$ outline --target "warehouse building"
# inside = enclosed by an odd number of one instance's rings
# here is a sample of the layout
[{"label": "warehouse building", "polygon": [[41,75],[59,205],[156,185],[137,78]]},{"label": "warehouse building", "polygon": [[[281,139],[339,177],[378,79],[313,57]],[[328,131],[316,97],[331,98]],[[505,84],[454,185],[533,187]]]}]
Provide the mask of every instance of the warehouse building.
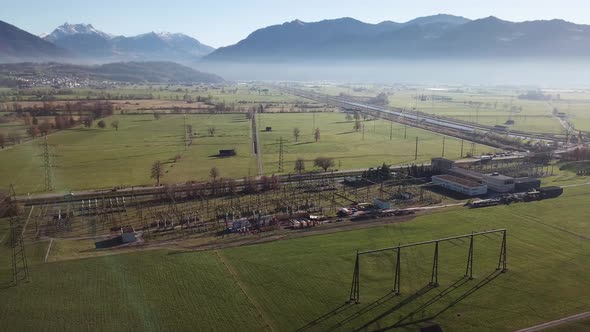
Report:
[{"label": "warehouse building", "polygon": [[515,188],[515,182],[514,178],[508,176],[502,175],[496,172],[488,174],[483,174],[482,177],[483,182],[487,185],[488,189],[501,193],[512,192]]},{"label": "warehouse building", "polygon": [[486,194],[488,188],[486,184],[483,184],[473,181],[451,175],[446,174],[444,175],[436,175],[432,177],[432,183],[446,189],[450,190],[464,194],[468,196],[477,196]]}]

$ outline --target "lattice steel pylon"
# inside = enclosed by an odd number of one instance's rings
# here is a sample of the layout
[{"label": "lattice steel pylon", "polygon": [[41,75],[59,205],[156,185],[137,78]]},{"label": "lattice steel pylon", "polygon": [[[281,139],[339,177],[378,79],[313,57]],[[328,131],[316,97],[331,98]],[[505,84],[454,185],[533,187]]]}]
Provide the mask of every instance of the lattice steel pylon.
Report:
[{"label": "lattice steel pylon", "polygon": [[19,281],[29,281],[29,273],[24,244],[22,230],[22,226],[19,217],[11,217],[10,222],[11,247],[12,251],[12,259],[13,281],[15,285],[18,285]]},{"label": "lattice steel pylon", "polygon": [[53,191],[54,189],[53,185],[52,170],[51,155],[47,138],[45,135],[44,143],[42,144],[43,150],[43,163],[41,167],[44,169],[45,191]]},{"label": "lattice steel pylon", "polygon": [[[14,206],[12,213],[14,214],[10,219],[10,243],[12,255],[12,259],[13,281],[16,286],[20,280],[28,281],[29,273],[25,250],[23,238],[23,231],[19,216],[18,215],[18,207]],[[9,191],[10,199],[10,204],[16,204],[16,196],[14,187],[11,183]]]}]

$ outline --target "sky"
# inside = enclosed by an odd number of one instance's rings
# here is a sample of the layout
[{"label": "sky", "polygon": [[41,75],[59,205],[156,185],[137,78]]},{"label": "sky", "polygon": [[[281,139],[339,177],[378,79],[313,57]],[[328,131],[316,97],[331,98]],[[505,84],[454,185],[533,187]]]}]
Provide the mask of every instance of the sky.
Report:
[{"label": "sky", "polygon": [[387,20],[404,22],[417,17],[445,13],[474,19],[493,16],[512,21],[560,18],[577,23],[590,24],[590,1],[586,0],[413,0],[308,0],[182,0],[164,1],[142,0],[51,0],[22,0],[18,1],[0,0],[0,20],[4,21],[37,35],[50,32],[62,23],[89,23],[98,29],[111,34],[129,36],[153,31],[182,32],[214,47],[231,45],[243,39],[256,29],[297,19],[307,22],[344,17],[352,17],[365,22],[376,23]]}]

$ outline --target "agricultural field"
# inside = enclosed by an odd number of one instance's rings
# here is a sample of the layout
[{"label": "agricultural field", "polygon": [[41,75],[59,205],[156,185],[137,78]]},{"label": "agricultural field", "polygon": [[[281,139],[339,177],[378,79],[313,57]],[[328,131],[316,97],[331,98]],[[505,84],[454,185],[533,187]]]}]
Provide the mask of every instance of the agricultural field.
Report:
[{"label": "agricultural field", "polygon": [[565,92],[561,93],[561,100],[554,102],[554,106],[561,112],[565,112],[570,120],[574,125],[577,130],[590,131],[590,92],[586,91],[578,91],[576,92]]},{"label": "agricultural field", "polygon": [[[244,114],[191,114],[186,116],[186,120],[193,128],[193,143],[185,149],[184,132],[184,115],[163,115],[159,120],[147,115],[115,115],[104,119],[108,127],[104,129],[79,127],[53,133],[48,136],[52,158],[54,185],[57,192],[134,185],[152,185],[156,182],[150,178],[150,169],[153,162],[160,159],[165,165],[164,183],[178,183],[193,180],[207,180],[212,167],[218,167],[220,178],[235,178],[257,175],[256,161],[251,148],[251,126]],[[353,131],[353,122],[346,120],[343,113],[324,113],[268,114],[259,115],[258,129],[262,130],[267,126],[273,126],[273,132],[259,132],[265,175],[278,173],[278,151],[277,140],[282,136],[285,140],[285,173],[293,173],[293,162],[300,157],[307,160],[307,170],[313,170],[313,159],[319,156],[335,158],[335,169],[354,169],[378,166],[385,162],[394,165],[427,162],[430,158],[442,155],[442,136],[419,129],[408,128],[404,140],[404,127],[381,120],[363,122],[365,126],[365,134]],[[44,190],[44,177],[41,139],[36,139],[1,152],[0,170],[1,174],[12,174],[0,178],[0,187],[8,187],[11,183],[15,184],[17,192],[22,194],[40,192]],[[445,157],[460,158],[460,141],[447,137],[445,141]],[[220,149],[236,149],[238,156],[227,158],[216,157]],[[315,116],[315,126],[321,130],[320,142],[315,143],[312,133]],[[292,135],[294,127],[299,127],[302,133],[296,143]],[[475,150],[479,153],[492,152],[492,148],[478,145]],[[418,160],[414,159],[415,137],[419,138]],[[108,125],[115,120],[119,121],[119,129],[115,130]],[[470,142],[464,142],[464,154],[470,151]],[[214,135],[210,137],[208,130],[212,127],[216,129]],[[390,141],[390,128],[393,134]]]},{"label": "agricultural field", "polygon": [[[313,161],[316,157],[325,156],[334,158],[335,169],[357,169],[380,165],[384,163],[396,165],[429,162],[432,157],[439,157],[442,153],[442,135],[437,134],[426,131],[379,119],[361,122],[364,127],[364,136],[362,129],[357,132],[353,128],[355,120],[346,120],[345,115],[341,113],[301,113],[297,114],[262,114],[258,116],[258,127],[261,131],[268,127],[272,127],[272,132],[259,132],[265,173],[278,172],[278,163],[279,139],[284,138],[284,160],[286,172],[293,172],[295,159],[302,158],[306,160],[306,170],[313,169]],[[445,137],[445,157],[458,160],[461,156],[461,140],[449,137]],[[493,152],[493,148],[480,145],[476,145],[477,153]],[[320,129],[320,142],[315,142],[314,136],[315,128]],[[468,142],[464,142],[464,155],[470,151],[472,145]],[[296,142],[292,131],[297,127],[300,131],[300,136]],[[418,137],[418,159],[415,158],[416,137]]]},{"label": "agricultural field", "polygon": [[[73,260],[42,263],[42,251],[30,253],[31,282],[0,289],[0,320],[17,329],[67,330],[82,327],[104,330],[111,329],[226,330],[297,330],[301,331],[352,330],[377,330],[395,327],[402,331],[414,331],[417,327],[437,323],[447,330],[510,331],[586,311],[590,303],[590,290],[586,285],[590,232],[585,221],[588,217],[586,208],[590,185],[565,189],[564,195],[557,199],[480,209],[452,208],[420,216],[411,221],[330,234],[312,236],[263,244],[201,252],[164,249]],[[500,251],[501,238],[492,235],[475,238],[474,280],[463,279],[469,241],[440,244],[439,288],[425,287],[430,279],[433,247],[425,246],[403,251],[401,270],[401,296],[392,296],[393,269],[391,253],[361,257],[360,304],[345,304],[349,294],[356,249],[372,249],[500,228],[508,228],[508,272],[504,274],[495,272]],[[3,262],[0,268],[0,280],[5,281],[10,279],[8,265]],[[8,249],[3,245],[0,249],[3,258]],[[46,248],[47,242],[39,242],[40,249]]]},{"label": "agricultural field", "polygon": [[[396,86],[392,87],[370,86],[353,87],[335,86],[313,86],[313,89],[319,92],[335,95],[342,93],[362,97],[374,97],[382,92],[388,93],[390,106],[408,109],[416,109],[422,112],[487,125],[504,125],[507,120],[513,120],[515,124],[508,126],[515,130],[552,133],[562,133],[563,129],[560,123],[552,114],[554,105],[546,101],[524,100],[518,99],[517,96],[527,91],[492,88],[484,89],[474,88],[458,89],[454,88],[444,89],[436,89],[424,87],[414,87]],[[417,96],[424,96],[418,99]]]},{"label": "agricultural field", "polygon": [[[184,117],[180,115],[165,115],[158,121],[151,115],[123,116],[113,116],[103,120],[108,124],[115,120],[119,120],[119,129],[75,128],[57,132],[48,136],[48,141],[53,158],[53,174],[56,191],[62,191],[119,186],[125,186],[156,183],[150,179],[150,169],[153,162],[160,159],[165,165],[164,181],[170,183],[207,178],[211,167],[218,167],[222,176],[227,177],[247,175],[248,168],[256,169],[250,150],[250,127],[244,115],[233,115],[203,115],[187,116],[187,124],[191,124],[196,135],[193,139],[193,143],[185,152],[184,131]],[[12,177],[1,177],[0,186],[7,187],[10,183],[14,183],[19,193],[38,192],[43,190],[42,147],[42,139],[37,139],[1,152],[3,161],[0,165],[3,174],[12,174]],[[218,149],[235,148],[239,154],[232,159],[232,164],[222,162],[216,157]],[[216,131],[213,137],[209,137],[207,131],[210,126],[215,126]],[[182,156],[177,162],[172,162],[176,155]]]}]

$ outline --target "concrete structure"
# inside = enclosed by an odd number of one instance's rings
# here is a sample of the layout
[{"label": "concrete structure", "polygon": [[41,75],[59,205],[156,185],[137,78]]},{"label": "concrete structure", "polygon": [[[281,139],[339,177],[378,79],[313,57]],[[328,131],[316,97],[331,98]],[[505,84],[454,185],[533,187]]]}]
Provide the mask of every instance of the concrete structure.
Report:
[{"label": "concrete structure", "polygon": [[528,177],[524,177],[522,178],[516,178],[515,181],[515,191],[520,192],[524,192],[528,191],[532,189],[537,189],[541,187],[541,182],[539,179]]},{"label": "concrete structure", "polygon": [[470,196],[477,196],[486,194],[488,189],[486,184],[482,184],[477,182],[461,178],[446,174],[448,175],[438,175],[432,177],[432,183],[441,187],[457,192]]},{"label": "concrete structure", "polygon": [[482,177],[483,182],[487,185],[488,189],[492,190],[496,192],[503,193],[514,191],[515,187],[515,182],[514,178],[499,174],[500,173],[492,173],[490,174],[483,174]]},{"label": "concrete structure", "polygon": [[439,157],[437,158],[432,158],[431,161],[431,167],[434,173],[444,173],[449,170],[453,168],[454,168],[455,161],[448,159]]}]

